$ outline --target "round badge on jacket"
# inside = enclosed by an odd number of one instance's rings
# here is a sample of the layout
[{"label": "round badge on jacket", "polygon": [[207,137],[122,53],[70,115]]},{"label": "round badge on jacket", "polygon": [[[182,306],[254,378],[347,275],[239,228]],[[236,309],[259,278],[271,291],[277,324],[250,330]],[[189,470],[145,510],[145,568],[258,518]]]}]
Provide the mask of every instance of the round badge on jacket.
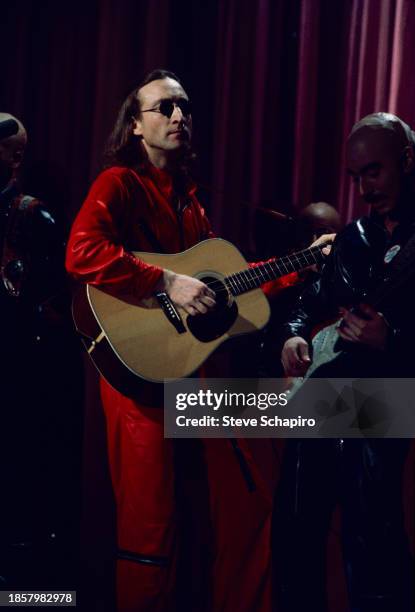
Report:
[{"label": "round badge on jacket", "polygon": [[401,247],[400,245],[395,245],[391,247],[390,247],[385,254],[384,258],[384,262],[387,264],[391,262],[392,260],[397,254],[400,251]]}]

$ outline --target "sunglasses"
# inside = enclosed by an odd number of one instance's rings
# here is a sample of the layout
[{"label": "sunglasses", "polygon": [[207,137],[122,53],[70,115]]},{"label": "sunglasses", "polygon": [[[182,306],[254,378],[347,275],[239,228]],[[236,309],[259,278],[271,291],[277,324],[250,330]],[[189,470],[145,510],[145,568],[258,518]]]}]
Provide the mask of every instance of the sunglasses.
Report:
[{"label": "sunglasses", "polygon": [[191,114],[191,102],[186,99],[182,98],[177,100],[167,99],[161,100],[158,106],[154,108],[143,110],[140,112],[157,112],[169,118],[171,117],[176,107],[180,108],[182,115],[186,117]]}]

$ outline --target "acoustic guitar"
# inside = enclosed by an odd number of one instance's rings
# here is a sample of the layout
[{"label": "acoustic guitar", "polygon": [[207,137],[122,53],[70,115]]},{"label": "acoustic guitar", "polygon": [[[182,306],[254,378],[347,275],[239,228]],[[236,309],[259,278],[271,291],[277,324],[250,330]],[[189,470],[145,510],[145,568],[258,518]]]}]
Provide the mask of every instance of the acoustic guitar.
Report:
[{"label": "acoustic guitar", "polygon": [[89,355],[104,378],[115,388],[127,395],[137,395],[137,382],[161,383],[189,376],[198,369],[223,342],[235,336],[259,330],[266,325],[270,314],[269,304],[260,287],[263,283],[323,261],[325,256],[321,251],[327,243],[250,267],[237,248],[225,240],[217,238],[206,240],[183,252],[176,254],[164,254],[135,252],[134,256],[146,262],[200,279],[215,291],[217,306],[206,314],[190,315],[173,304],[164,292],[140,301],[131,295],[114,295],[90,285],[83,286],[74,299],[73,312],[76,328],[81,335]]}]

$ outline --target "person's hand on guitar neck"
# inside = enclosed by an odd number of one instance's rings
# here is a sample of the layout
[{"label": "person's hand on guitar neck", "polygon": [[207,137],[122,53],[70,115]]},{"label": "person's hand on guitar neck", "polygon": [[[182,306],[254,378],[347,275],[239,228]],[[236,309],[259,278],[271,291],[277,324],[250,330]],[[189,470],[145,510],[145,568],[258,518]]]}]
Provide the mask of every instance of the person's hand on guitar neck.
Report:
[{"label": "person's hand on guitar neck", "polygon": [[350,342],[364,344],[372,348],[379,350],[384,350],[386,346],[388,337],[389,327],[383,314],[377,311],[371,306],[367,304],[360,304],[357,312],[343,308],[339,308],[342,318],[337,329],[341,338]]},{"label": "person's hand on guitar neck", "polygon": [[205,313],[216,305],[215,297],[215,293],[204,283],[195,278],[185,275],[175,273],[169,270],[165,269],[163,275],[160,279],[156,287],[156,292],[165,292],[174,304],[182,308],[190,315],[203,314]]},{"label": "person's hand on guitar neck", "polygon": [[330,254],[331,250],[331,245],[334,241],[336,237],[336,233],[333,233],[329,234],[324,234],[322,235],[318,238],[314,240],[310,246],[312,247],[319,246],[322,244],[329,243],[326,247],[324,247],[322,251],[326,256]]},{"label": "person's hand on guitar neck", "polygon": [[[336,233],[330,234],[324,234],[317,238],[311,243],[310,248],[315,247],[319,247],[324,244],[328,245],[322,249],[322,253],[327,257],[330,253],[332,248],[332,244],[336,237]],[[319,267],[316,263],[304,269],[301,273],[306,273],[311,270],[315,272],[319,272]]]},{"label": "person's hand on guitar neck", "polygon": [[309,352],[309,344],[305,339],[299,336],[289,338],[284,344],[281,357],[282,364],[284,368],[286,376],[291,377],[299,377],[304,376],[312,362]]}]

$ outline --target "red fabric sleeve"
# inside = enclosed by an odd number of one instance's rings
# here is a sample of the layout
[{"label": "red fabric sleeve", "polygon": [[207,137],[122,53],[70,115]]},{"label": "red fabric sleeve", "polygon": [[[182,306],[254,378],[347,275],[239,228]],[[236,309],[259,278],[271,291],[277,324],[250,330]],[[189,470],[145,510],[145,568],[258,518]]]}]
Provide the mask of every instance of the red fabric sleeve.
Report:
[{"label": "red fabric sleeve", "polygon": [[150,265],[136,258],[122,247],[122,219],[128,218],[128,208],[131,204],[128,192],[121,178],[122,174],[109,170],[100,175],[94,183],[73,225],[69,238],[66,256],[66,269],[76,280],[120,293],[129,293],[141,298],[151,295],[163,271],[159,267]]},{"label": "red fabric sleeve", "polygon": [[276,295],[286,288],[295,285],[301,280],[297,271],[292,273],[284,276],[273,281],[270,281],[262,285],[261,287],[267,297],[275,296]]}]

